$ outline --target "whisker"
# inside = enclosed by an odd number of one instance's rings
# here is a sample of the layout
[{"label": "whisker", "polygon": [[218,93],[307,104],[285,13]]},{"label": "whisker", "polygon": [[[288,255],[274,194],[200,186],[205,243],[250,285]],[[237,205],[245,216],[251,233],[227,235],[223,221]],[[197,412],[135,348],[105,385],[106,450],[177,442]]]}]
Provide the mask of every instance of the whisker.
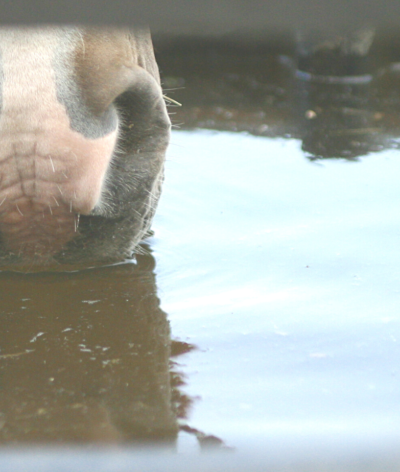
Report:
[{"label": "whisker", "polygon": [[167,88],[163,88],[163,92],[166,92],[179,90],[183,90],[186,88],[182,86],[183,87]]},{"label": "whisker", "polygon": [[55,169],[53,161],[50,155],[48,156],[50,161],[53,172],[54,173],[55,173]]},{"label": "whisker", "polygon": [[78,213],[74,219],[75,232],[77,232],[79,226],[80,214]]},{"label": "whisker", "polygon": [[19,207],[17,203],[16,206],[16,207],[21,216],[24,216]]},{"label": "whisker", "polygon": [[181,107],[182,107],[182,104],[171,98],[165,95],[163,95],[164,100],[176,106]]}]

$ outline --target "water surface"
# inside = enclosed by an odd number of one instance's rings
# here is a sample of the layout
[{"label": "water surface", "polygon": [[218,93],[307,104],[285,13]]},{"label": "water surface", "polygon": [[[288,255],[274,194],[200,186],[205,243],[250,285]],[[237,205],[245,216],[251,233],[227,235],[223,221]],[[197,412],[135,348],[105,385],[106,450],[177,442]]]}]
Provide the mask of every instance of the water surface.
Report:
[{"label": "water surface", "polygon": [[[400,225],[399,92],[398,55],[390,42],[372,49],[364,70],[339,83],[321,82],[297,69],[296,54],[274,44],[250,49],[193,45],[159,55],[165,88],[179,88],[166,92],[184,104],[183,108],[170,108],[173,123],[193,130],[174,131],[168,154],[163,193],[150,236],[134,259],[121,265],[70,272],[28,274],[0,272],[0,443],[7,447],[0,454],[3,470],[54,470],[58,461],[67,470],[130,470],[135,462],[139,470],[196,470],[300,470],[305,463],[321,470],[398,470],[400,421],[399,348]],[[175,453],[167,461],[148,446]],[[199,456],[204,449],[223,452],[218,456]]]},{"label": "water surface", "polygon": [[323,436],[339,439],[348,435],[365,446],[372,437],[398,439],[400,418],[398,364],[400,254],[398,248],[400,228],[400,197],[398,189],[400,163],[398,151],[386,151],[363,157],[357,162],[342,160],[308,161],[298,140],[275,139],[209,131],[175,132],[169,154],[165,188],[154,227],[156,235],[151,242],[157,261],[157,281],[162,308],[169,314],[173,335],[199,347],[185,358],[186,392],[196,399],[188,421],[198,428],[223,438],[229,445],[237,447],[245,440],[251,443],[267,443],[280,435],[290,445],[289,437],[313,436],[319,442]]},{"label": "water surface", "polygon": [[[17,463],[40,464],[41,470],[50,470],[61,456],[43,452],[48,445],[113,445],[123,449],[100,456],[73,451],[64,464],[101,470],[112,460],[117,471],[135,462],[153,465],[154,452],[138,456],[132,446],[160,445],[185,457],[208,447],[233,454],[206,464],[207,470],[218,470],[229,462],[234,470],[252,462],[256,471],[269,464],[272,470],[303,462],[326,465],[327,470],[334,470],[338,462],[357,470],[373,470],[373,464],[386,464],[396,470],[400,419],[398,358],[399,314],[399,265],[398,236],[400,229],[398,179],[400,164],[398,150],[383,150],[355,160],[309,160],[297,139],[257,137],[246,134],[199,130],[174,132],[168,156],[164,191],[153,227],[155,233],[135,261],[111,267],[72,272],[25,274],[1,272],[1,442],[6,445],[42,446],[31,455],[2,456],[9,470],[18,470]],[[188,468],[171,460],[170,466],[180,471]]]}]

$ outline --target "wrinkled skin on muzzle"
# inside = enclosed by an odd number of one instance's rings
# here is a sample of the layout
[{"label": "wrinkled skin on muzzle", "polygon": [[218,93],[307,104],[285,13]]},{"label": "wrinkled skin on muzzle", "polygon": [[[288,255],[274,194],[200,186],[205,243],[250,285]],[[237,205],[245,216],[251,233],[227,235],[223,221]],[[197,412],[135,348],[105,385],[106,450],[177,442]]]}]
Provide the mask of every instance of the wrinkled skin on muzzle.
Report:
[{"label": "wrinkled skin on muzzle", "polygon": [[61,267],[66,264],[102,264],[121,261],[131,256],[134,249],[148,230],[159,198],[163,175],[163,166],[170,133],[170,124],[163,97],[149,33],[144,28],[131,31],[97,28],[48,27],[44,28],[5,28],[0,31],[0,267],[29,269]]}]

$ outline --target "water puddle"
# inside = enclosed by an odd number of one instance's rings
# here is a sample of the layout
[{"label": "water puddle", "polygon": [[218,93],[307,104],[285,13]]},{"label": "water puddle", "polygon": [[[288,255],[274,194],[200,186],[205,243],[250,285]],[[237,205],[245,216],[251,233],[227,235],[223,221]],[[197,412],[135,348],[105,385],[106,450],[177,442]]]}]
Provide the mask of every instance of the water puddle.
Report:
[{"label": "water puddle", "polygon": [[[197,83],[199,94],[186,98],[187,109],[175,109],[174,124],[184,119],[187,130],[174,131],[168,154],[163,193],[153,226],[154,234],[146,240],[135,260],[120,265],[79,271],[23,274],[4,271],[0,273],[0,444],[21,447],[8,463],[5,449],[1,458],[11,472],[19,459],[26,465],[33,457],[41,471],[49,470],[60,455],[44,452],[49,445],[72,448],[68,470],[108,470],[112,456],[114,470],[125,470],[134,459],[144,466],[154,454],[149,445],[187,457],[204,450],[225,451],[202,470],[240,470],[252,459],[259,459],[252,469],[286,470],[281,466],[300,457],[312,463],[352,464],[364,471],[372,464],[397,464],[400,411],[399,353],[400,213],[398,131],[398,73],[394,66],[377,67],[367,82],[323,83],[295,73],[292,59],[276,51],[261,63],[258,56],[246,57],[224,53],[225,62],[215,53],[204,70],[201,61],[183,62],[192,75],[181,78],[179,61],[170,66],[176,72],[165,79],[172,86]],[[72,446],[114,447],[95,456]],[[187,465],[154,461],[168,470],[187,470]],[[244,75],[242,60],[254,68]],[[225,71],[223,75],[210,67],[210,62]],[[38,446],[31,456],[24,456],[31,446]],[[268,81],[258,78],[269,70]]]},{"label": "water puddle", "polygon": [[400,165],[397,151],[387,150],[354,162],[343,160],[309,161],[298,141],[203,130],[174,132],[168,159],[165,186],[151,237],[134,263],[70,273],[1,274],[1,352],[0,439],[5,445],[64,444],[155,445],[186,454],[209,448],[253,455],[252,451],[275,460],[281,450],[292,451],[333,447],[342,452],[344,443],[378,455],[383,446],[394,452],[399,430],[398,396],[399,270],[398,234],[400,230],[398,180]]},{"label": "water puddle", "polygon": [[157,280],[162,307],[169,315],[173,335],[199,347],[185,358],[187,384],[184,389],[189,396],[198,397],[190,414],[190,423],[225,439],[229,445],[237,445],[243,437],[263,439],[283,435],[355,434],[359,439],[372,435],[398,435],[398,394],[400,390],[397,365],[399,321],[398,317],[400,262],[398,247],[400,197],[398,193],[399,156],[397,151],[386,151],[366,157],[357,163],[341,160],[311,162],[306,159],[298,140],[281,140],[206,131],[175,133],[169,157],[166,185],[155,225],[156,236],[151,243],[157,260]]}]

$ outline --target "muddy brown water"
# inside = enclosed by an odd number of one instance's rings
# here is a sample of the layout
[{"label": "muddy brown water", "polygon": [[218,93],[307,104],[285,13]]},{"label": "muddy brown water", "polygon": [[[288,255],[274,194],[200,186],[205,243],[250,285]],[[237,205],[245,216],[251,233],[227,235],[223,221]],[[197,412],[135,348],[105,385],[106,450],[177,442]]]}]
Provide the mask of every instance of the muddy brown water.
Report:
[{"label": "muddy brown water", "polygon": [[[114,470],[125,470],[137,456],[128,448],[154,445],[189,456],[210,449],[229,454],[214,461],[215,471],[227,461],[236,469],[234,456],[248,465],[250,457],[279,470],[301,459],[336,470],[332,464],[352,464],[353,470],[365,470],[379,463],[395,470],[398,458],[400,384],[398,366],[400,255],[399,251],[400,217],[398,130],[398,76],[396,62],[391,58],[375,69],[368,83],[352,85],[313,84],[301,77],[293,77],[293,59],[283,51],[246,57],[215,53],[195,70],[184,57],[190,73],[182,75],[182,64],[160,61],[165,82],[180,89],[169,95],[185,104],[184,108],[171,108],[173,121],[186,129],[174,130],[168,155],[164,191],[153,226],[153,233],[134,260],[116,266],[57,273],[1,273],[0,394],[0,440],[3,445],[39,446],[35,455],[48,446],[107,445],[123,447],[117,455],[124,464]],[[11,469],[23,455],[21,448],[12,460],[3,452],[3,464]],[[82,468],[90,453],[72,456]],[[106,470],[106,460],[91,464],[94,470]],[[250,65],[259,71],[255,74],[248,72]],[[152,454],[143,456],[142,466]]]}]

